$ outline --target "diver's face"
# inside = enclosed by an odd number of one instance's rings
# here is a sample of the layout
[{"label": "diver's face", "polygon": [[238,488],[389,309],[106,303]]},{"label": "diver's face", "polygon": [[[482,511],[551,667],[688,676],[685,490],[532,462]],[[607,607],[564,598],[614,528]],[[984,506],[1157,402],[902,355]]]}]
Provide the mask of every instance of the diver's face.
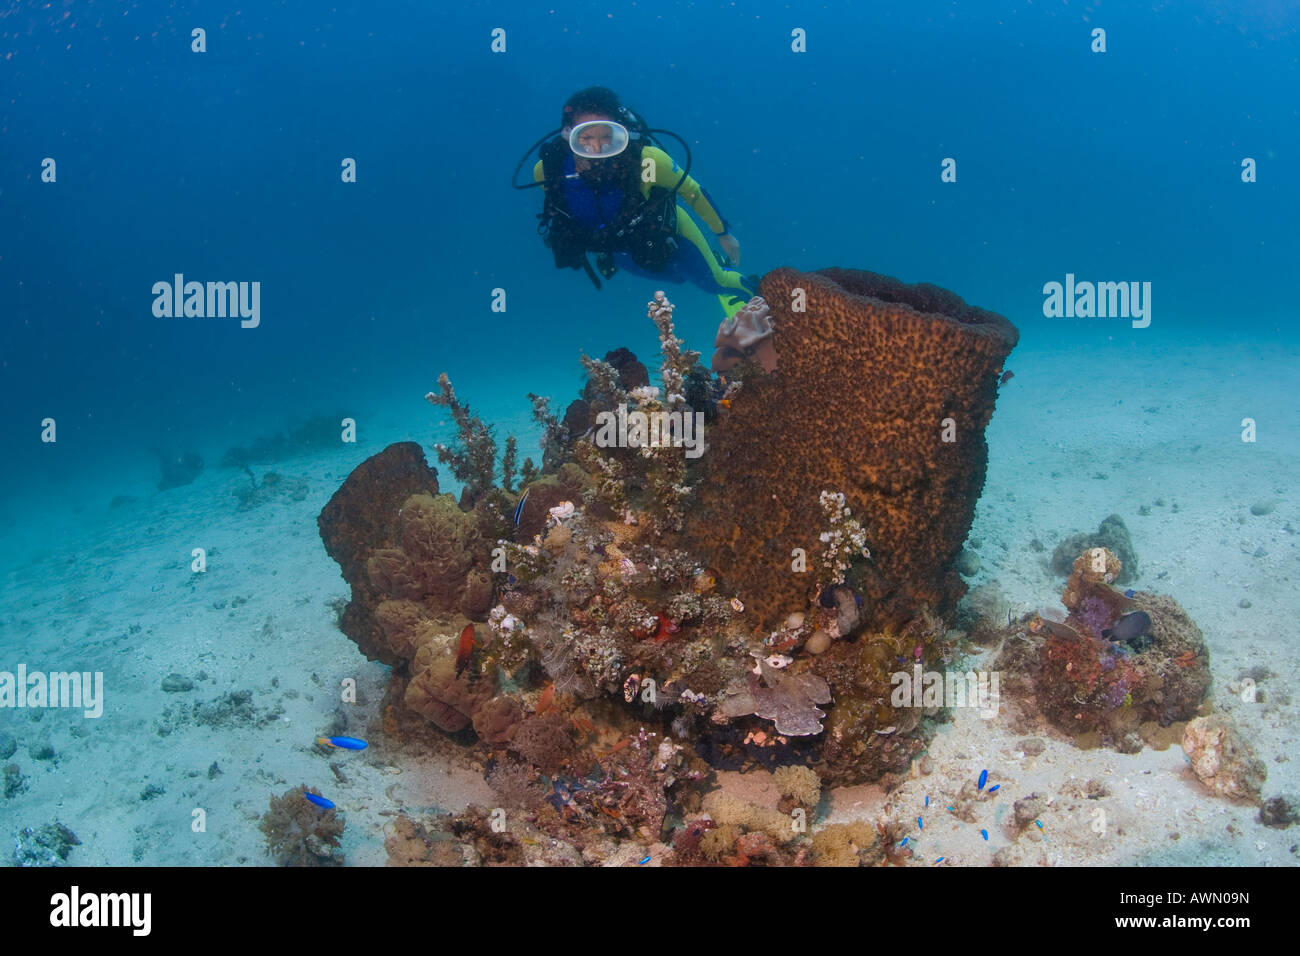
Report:
[{"label": "diver's face", "polygon": [[[579,134],[578,145],[591,155],[599,155],[612,141],[612,132],[610,127],[597,125],[584,130]],[[598,121],[607,121],[612,118],[602,114],[580,114],[574,118],[572,126],[576,127],[583,123]],[[575,163],[577,170],[581,172],[591,167],[593,162],[580,158],[576,158]]]},{"label": "diver's face", "polygon": [[[578,143],[589,155],[600,155],[612,142],[613,138],[611,127],[597,124],[582,130],[578,136]],[[580,122],[590,122],[590,120],[583,120]]]}]

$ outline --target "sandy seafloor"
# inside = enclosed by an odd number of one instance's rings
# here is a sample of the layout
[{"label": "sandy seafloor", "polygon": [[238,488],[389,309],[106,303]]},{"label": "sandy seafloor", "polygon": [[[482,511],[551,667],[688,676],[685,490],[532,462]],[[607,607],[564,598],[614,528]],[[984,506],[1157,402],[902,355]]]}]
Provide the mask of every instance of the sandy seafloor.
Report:
[{"label": "sandy seafloor", "polygon": [[[348,589],[320,543],[315,517],[354,465],[394,440],[420,440],[430,455],[437,415],[420,398],[433,381],[410,382],[408,400],[361,419],[361,443],[254,469],[283,475],[282,491],[250,510],[237,510],[234,492],[249,481],[241,471],[211,466],[192,485],[158,493],[150,461],[119,479],[101,474],[56,496],[68,505],[38,514],[11,500],[0,518],[3,601],[0,606],[0,670],[103,670],[108,703],[98,721],[65,711],[0,710],[0,730],[18,740],[14,757],[30,787],[0,804],[5,859],[17,831],[59,820],[81,839],[67,862],[80,865],[268,864],[258,822],[271,796],[305,781],[330,796],[347,815],[343,847],[352,866],[384,864],[384,827],[396,812],[448,811],[493,800],[472,759],[448,759],[445,747],[394,749],[371,726],[388,670],[366,660],[334,624],[335,605]],[[1267,341],[1161,346],[1127,336],[1099,347],[1049,352],[1022,340],[988,434],[991,466],[972,532],[982,564],[971,585],[994,583],[1017,610],[1056,605],[1062,583],[1046,566],[1059,539],[1117,512],[1128,524],[1140,561],[1139,589],[1169,593],[1190,613],[1210,643],[1214,707],[1229,712],[1269,768],[1263,795],[1300,794],[1300,760],[1294,760],[1298,704],[1288,696],[1300,670],[1295,618],[1300,610],[1300,503],[1293,488],[1300,450],[1295,351]],[[1042,726],[1043,753],[1027,756],[1005,722],[960,709],[932,742],[930,771],[886,796],[877,785],[842,789],[825,796],[817,823],[861,819],[928,817],[912,838],[918,865],[989,865],[999,849],[1015,844],[1002,858],[1028,865],[1296,864],[1300,831],[1265,828],[1255,807],[1213,797],[1195,780],[1179,747],[1124,755],[1108,750],[1078,750],[1064,735]],[[259,720],[222,728],[168,720],[165,710],[239,690],[250,690]],[[467,396],[500,433],[533,434],[524,387],[513,384]],[[372,739],[366,752],[319,755],[311,741],[331,725],[345,677],[356,677],[363,701],[344,710],[343,732]],[[1002,787],[998,798],[978,804],[973,826],[944,814],[945,799],[985,768]],[[1013,801],[1033,791],[1051,800],[1040,822],[1020,836],[1008,825]],[[1263,703],[1243,704],[1225,685],[1255,665],[1269,669]],[[721,775],[725,786],[776,802],[765,772]],[[190,694],[164,694],[159,683],[173,671],[196,681]],[[567,372],[552,392],[561,410],[572,394],[576,374]],[[194,547],[208,549],[206,573],[188,569]],[[1258,420],[1258,442],[1239,440],[1244,417]],[[192,832],[194,809],[206,812],[206,833]],[[110,499],[135,494],[139,501],[110,511]],[[52,745],[54,760],[32,758],[40,743]],[[224,446],[200,448],[209,462],[219,461]],[[1251,504],[1273,501],[1268,515],[1251,515]],[[973,670],[985,666],[992,651],[965,662]],[[1088,781],[1098,782],[1107,795],[1091,799]]]}]

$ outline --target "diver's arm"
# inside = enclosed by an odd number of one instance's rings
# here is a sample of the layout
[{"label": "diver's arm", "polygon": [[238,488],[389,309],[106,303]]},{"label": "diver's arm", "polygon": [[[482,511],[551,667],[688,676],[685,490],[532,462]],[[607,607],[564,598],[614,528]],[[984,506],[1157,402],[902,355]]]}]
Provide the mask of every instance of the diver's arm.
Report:
[{"label": "diver's arm", "polygon": [[655,164],[655,182],[643,184],[643,192],[648,195],[650,185],[656,185],[670,189],[677,185],[678,193],[711,229],[715,235],[720,236],[728,233],[728,227],[699,183],[684,173],[666,152],[656,147],[646,146],[642,152],[642,156],[652,158]]}]

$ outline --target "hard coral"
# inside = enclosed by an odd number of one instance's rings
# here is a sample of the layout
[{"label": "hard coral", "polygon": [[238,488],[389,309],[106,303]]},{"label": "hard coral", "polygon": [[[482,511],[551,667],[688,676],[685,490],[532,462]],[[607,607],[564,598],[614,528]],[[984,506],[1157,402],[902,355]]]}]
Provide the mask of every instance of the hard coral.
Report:
[{"label": "hard coral", "polygon": [[984,432],[996,403],[998,372],[1019,336],[1004,317],[966,305],[959,297],[931,285],[908,286],[882,275],[836,269],[810,274],[782,268],[765,275],[761,292],[773,311],[778,371],[745,384],[727,415],[711,432],[699,512],[688,517],[687,534],[694,548],[727,576],[747,580],[746,597],[768,627],[804,598],[813,583],[790,571],[790,555],[796,547],[811,553],[810,531],[823,523],[817,492],[828,487],[843,491],[848,505],[868,529],[872,558],[861,584],[878,621],[905,622],[921,601],[944,613],[965,590],[953,567],[971,524],[988,463]]},{"label": "hard coral", "polygon": [[552,775],[560,772],[574,749],[574,743],[568,732],[569,721],[563,714],[553,711],[545,715],[528,718],[519,725],[510,743],[511,749],[546,773]]},{"label": "hard coral", "polygon": [[340,618],[340,628],[370,658],[396,667],[404,660],[390,645],[374,612],[385,596],[372,582],[365,565],[376,551],[397,547],[400,541],[399,512],[404,502],[415,494],[438,495],[437,473],[428,467],[419,444],[407,442],[393,444],[358,465],[322,510],[317,522],[326,551],[339,565],[343,576],[351,588],[351,600]]},{"label": "hard coral", "polygon": [[483,742],[493,745],[509,744],[523,718],[523,711],[516,698],[502,694],[487,701],[477,708],[472,717],[475,732]]},{"label": "hard coral", "polygon": [[468,670],[457,676],[454,657],[444,652],[417,672],[406,687],[404,701],[407,707],[425,717],[447,733],[458,733],[471,725],[479,708],[486,704],[494,691],[489,681],[475,680]]}]

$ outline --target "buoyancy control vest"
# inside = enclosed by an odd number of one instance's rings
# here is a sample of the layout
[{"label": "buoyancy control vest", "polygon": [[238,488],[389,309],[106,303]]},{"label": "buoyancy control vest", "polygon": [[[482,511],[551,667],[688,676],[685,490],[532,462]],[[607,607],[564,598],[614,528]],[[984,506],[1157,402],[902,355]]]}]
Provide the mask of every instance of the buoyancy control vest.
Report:
[{"label": "buoyancy control vest", "polygon": [[540,149],[546,187],[543,212],[539,216],[538,232],[553,252],[556,268],[584,268],[598,289],[601,285],[586,255],[595,252],[600,273],[608,279],[616,270],[612,254],[625,251],[641,267],[654,272],[664,269],[677,250],[676,190],[652,185],[649,198],[641,195],[642,143],[632,142],[622,154],[603,160],[592,160],[592,168],[577,175],[574,154],[565,140],[558,137]]}]

